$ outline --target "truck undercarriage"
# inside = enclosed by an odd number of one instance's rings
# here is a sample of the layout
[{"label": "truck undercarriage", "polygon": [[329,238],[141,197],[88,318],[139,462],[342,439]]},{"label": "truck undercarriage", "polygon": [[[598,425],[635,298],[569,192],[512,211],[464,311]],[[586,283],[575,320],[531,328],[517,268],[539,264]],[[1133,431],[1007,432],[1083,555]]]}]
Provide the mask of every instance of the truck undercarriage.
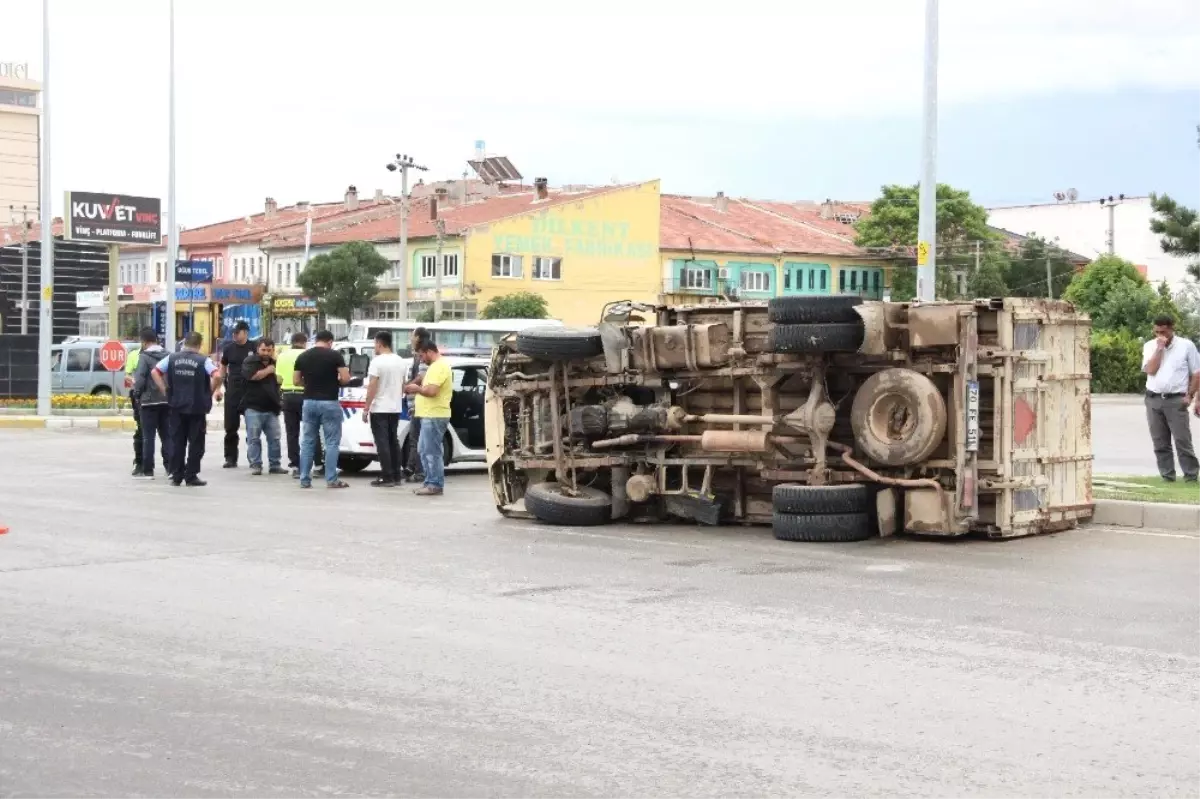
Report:
[{"label": "truck undercarriage", "polygon": [[771,524],[777,537],[788,540],[853,540],[901,531],[949,537],[973,532],[1003,538],[1064,529],[1091,515],[1091,471],[1088,319],[1063,302],[1015,299],[933,304],[865,303],[847,296],[794,297],[762,302],[660,308],[624,303],[609,305],[598,328],[528,328],[502,342],[493,353],[486,403],[489,470],[499,512],[561,524],[600,524],[616,519],[652,523],[675,518],[710,524]]}]

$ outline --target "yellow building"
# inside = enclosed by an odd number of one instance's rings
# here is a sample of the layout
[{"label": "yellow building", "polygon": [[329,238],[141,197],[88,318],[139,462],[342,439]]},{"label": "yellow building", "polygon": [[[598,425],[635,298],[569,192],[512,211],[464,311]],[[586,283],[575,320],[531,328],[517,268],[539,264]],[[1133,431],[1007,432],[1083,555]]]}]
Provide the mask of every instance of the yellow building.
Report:
[{"label": "yellow building", "polygon": [[491,298],[520,291],[536,292],[546,298],[552,317],[574,324],[597,323],[604,304],[618,299],[656,302],[661,292],[659,246],[660,187],[658,180],[635,185],[583,191],[574,199],[567,193],[554,194],[555,203],[466,229],[464,289],[483,309]]}]

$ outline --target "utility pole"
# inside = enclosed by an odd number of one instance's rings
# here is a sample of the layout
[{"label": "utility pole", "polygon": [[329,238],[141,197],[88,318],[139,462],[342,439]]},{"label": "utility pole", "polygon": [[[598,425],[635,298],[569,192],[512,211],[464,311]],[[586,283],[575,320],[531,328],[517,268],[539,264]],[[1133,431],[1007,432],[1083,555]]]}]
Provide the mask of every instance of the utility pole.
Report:
[{"label": "utility pole", "polygon": [[[22,205],[21,210],[21,242],[22,264],[20,297],[21,297],[20,335],[28,335],[28,310],[29,306],[28,287],[28,254],[29,210],[27,205]],[[15,206],[10,205],[10,221],[15,220],[16,212]]]},{"label": "utility pole", "polygon": [[1051,253],[1049,247],[1047,247],[1046,258],[1047,299],[1054,300],[1053,281],[1053,276],[1051,260]]},{"label": "utility pole", "polygon": [[53,285],[54,251],[51,199],[51,154],[50,53],[49,0],[43,0],[43,54],[41,136],[39,203],[41,245],[39,256],[40,293],[39,299],[37,416],[49,417],[51,413],[51,382],[50,365],[53,328]]},{"label": "utility pole", "polygon": [[937,255],[936,250],[936,206],[937,96],[938,26],[938,0],[926,0],[924,75],[921,174],[919,193],[919,221],[917,255],[917,300],[930,301],[935,300]]},{"label": "utility pole", "polygon": [[435,262],[434,312],[433,322],[440,321],[442,310],[442,282],[444,258],[443,251],[446,226],[444,220],[439,218],[435,223],[435,227],[437,238]]},{"label": "utility pole", "polygon": [[394,160],[386,165],[388,170],[394,172],[398,170],[401,174],[401,196],[398,271],[399,289],[400,316],[401,320],[408,320],[408,312],[407,283],[409,264],[408,259],[407,234],[409,209],[408,204],[408,170],[413,169],[421,171],[427,171],[427,167],[415,163],[413,158],[406,154],[397,154]]},{"label": "utility pole", "polygon": [[176,124],[175,101],[175,35],[174,0],[170,0],[169,7],[169,160],[168,183],[168,250],[164,315],[164,343],[169,354],[175,351],[176,338],[175,333],[176,317],[176,265],[179,255],[179,232],[181,227],[178,223],[176,196],[176,173],[175,130]]},{"label": "utility pole", "polygon": [[1108,208],[1108,222],[1106,243],[1108,254],[1115,255],[1115,210],[1116,206],[1122,203],[1125,198],[1124,194],[1119,194],[1115,199],[1111,195],[1106,198],[1101,198],[1100,205]]}]

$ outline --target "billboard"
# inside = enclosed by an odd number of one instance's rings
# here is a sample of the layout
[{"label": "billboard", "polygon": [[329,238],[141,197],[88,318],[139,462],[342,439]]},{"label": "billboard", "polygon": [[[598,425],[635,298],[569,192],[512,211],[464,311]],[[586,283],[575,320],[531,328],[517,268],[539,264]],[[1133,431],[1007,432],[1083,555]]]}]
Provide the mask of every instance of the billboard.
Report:
[{"label": "billboard", "polygon": [[64,236],[66,240],[123,244],[161,245],[161,204],[160,199],[86,192],[66,192],[64,208]]}]

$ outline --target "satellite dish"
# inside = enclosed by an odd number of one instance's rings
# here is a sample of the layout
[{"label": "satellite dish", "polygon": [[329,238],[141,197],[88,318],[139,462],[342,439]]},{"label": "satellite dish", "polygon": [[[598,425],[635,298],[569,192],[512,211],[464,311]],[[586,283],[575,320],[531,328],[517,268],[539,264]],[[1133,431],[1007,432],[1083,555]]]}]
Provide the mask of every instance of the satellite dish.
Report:
[{"label": "satellite dish", "polygon": [[1057,202],[1062,202],[1066,197],[1063,192],[1055,192],[1053,196]]},{"label": "satellite dish", "polygon": [[1079,194],[1078,190],[1074,188],[1070,188],[1066,193],[1066,197],[1069,202],[1075,202],[1078,198]]}]

